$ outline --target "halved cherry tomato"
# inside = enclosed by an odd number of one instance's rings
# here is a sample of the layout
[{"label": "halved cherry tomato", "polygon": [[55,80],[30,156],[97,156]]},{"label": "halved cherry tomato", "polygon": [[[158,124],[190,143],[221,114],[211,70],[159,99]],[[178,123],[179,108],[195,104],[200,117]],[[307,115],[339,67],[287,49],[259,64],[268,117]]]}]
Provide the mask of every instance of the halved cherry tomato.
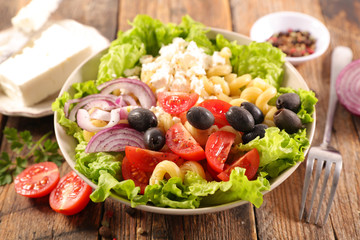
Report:
[{"label": "halved cherry tomato", "polygon": [[147,172],[152,172],[158,163],[164,160],[174,161],[179,167],[183,162],[184,160],[177,155],[172,153],[161,152],[153,151],[147,149],[137,148],[139,147],[126,146],[125,149],[125,153],[127,158],[131,164],[135,166],[140,170]]},{"label": "halved cherry tomato", "polygon": [[231,171],[236,167],[246,168],[245,174],[248,178],[250,180],[254,179],[256,175],[259,165],[260,159],[259,154],[256,148],[254,148],[232,164],[222,172],[218,175],[218,178],[224,181],[228,181]]},{"label": "halved cherry tomato", "polygon": [[49,194],[56,186],[59,181],[60,177],[59,169],[55,163],[51,162],[42,162],[33,165],[27,168],[16,177],[14,181],[15,187],[15,191],[20,195],[32,198],[37,198],[45,196]]},{"label": "halved cherry tomato", "polygon": [[90,199],[90,195],[92,192],[92,188],[73,171],[71,171],[63,177],[60,180],[58,184],[55,189],[51,192],[49,200],[51,208],[55,211],[61,213],[65,215],[73,215],[83,210],[87,205]]},{"label": "halved cherry tomato", "polygon": [[236,135],[233,133],[225,131],[219,131],[212,133],[209,137],[206,143],[205,150],[206,157],[208,165],[216,172],[219,173],[223,171],[224,170],[224,166],[229,154],[231,147],[234,142]]},{"label": "halved cherry tomato", "polygon": [[197,161],[205,159],[205,153],[203,149],[181,123],[176,123],[167,131],[166,136],[166,143],[168,146],[174,153],[187,160]]},{"label": "halved cherry tomato", "polygon": [[222,127],[229,124],[227,120],[225,115],[226,113],[232,105],[224,101],[217,99],[207,99],[198,105],[207,109],[211,112],[212,112],[215,118],[215,123],[213,123],[219,127]]},{"label": "halved cherry tomato", "polygon": [[193,106],[194,106],[200,96],[196,93],[188,94],[189,93],[177,92],[159,92],[157,95],[158,100],[159,104],[164,110],[166,112],[172,114],[179,114],[188,110]]},{"label": "halved cherry tomato", "polygon": [[144,195],[145,187],[149,184],[149,180],[150,178],[152,173],[150,172],[146,172],[142,170],[139,169],[128,160],[126,156],[123,158],[122,165],[122,175],[124,179],[125,180],[126,180],[130,179],[134,181],[135,185],[140,187],[140,193]]}]

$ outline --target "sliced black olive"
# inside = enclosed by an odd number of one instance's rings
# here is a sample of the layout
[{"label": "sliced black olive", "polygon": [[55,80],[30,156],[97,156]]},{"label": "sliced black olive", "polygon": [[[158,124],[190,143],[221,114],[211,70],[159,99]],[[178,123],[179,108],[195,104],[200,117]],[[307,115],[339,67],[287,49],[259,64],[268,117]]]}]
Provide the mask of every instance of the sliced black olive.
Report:
[{"label": "sliced black olive", "polygon": [[198,129],[204,130],[209,128],[214,124],[215,120],[215,119],[212,113],[207,109],[203,107],[193,107],[189,109],[186,115],[187,121],[194,127]]},{"label": "sliced black olive", "polygon": [[254,127],[253,131],[246,133],[242,135],[242,140],[243,144],[245,144],[251,141],[257,137],[258,135],[261,139],[262,138],[265,136],[265,129],[269,128],[268,127],[267,125],[263,124],[258,124]]},{"label": "sliced black olive", "polygon": [[302,124],[300,119],[297,115],[297,114],[292,111],[288,109],[283,108],[274,113],[274,122],[277,127],[281,129],[283,129],[289,134],[297,132],[298,130],[302,128]]},{"label": "sliced black olive", "polygon": [[251,113],[247,110],[245,108],[236,106],[232,106],[225,114],[226,118],[229,123],[235,130],[243,132],[249,132],[253,130],[255,123],[254,118]]},{"label": "sliced black olive", "polygon": [[131,127],[141,132],[146,130],[152,127],[156,127],[158,123],[156,117],[154,113],[148,109],[142,108],[134,108],[128,115],[128,121]]},{"label": "sliced black olive", "polygon": [[279,96],[276,101],[276,105],[277,109],[285,108],[297,113],[298,110],[300,106],[301,102],[299,95],[295,93],[286,93]]},{"label": "sliced black olive", "polygon": [[250,102],[243,102],[242,104],[241,102],[241,107],[243,107],[251,113],[254,119],[255,123],[255,124],[259,124],[263,122],[264,120],[264,116],[261,110],[254,104]]},{"label": "sliced black olive", "polygon": [[144,134],[144,141],[146,148],[151,149],[149,150],[159,151],[165,144],[166,139],[165,138],[165,134],[158,128],[149,128]]}]

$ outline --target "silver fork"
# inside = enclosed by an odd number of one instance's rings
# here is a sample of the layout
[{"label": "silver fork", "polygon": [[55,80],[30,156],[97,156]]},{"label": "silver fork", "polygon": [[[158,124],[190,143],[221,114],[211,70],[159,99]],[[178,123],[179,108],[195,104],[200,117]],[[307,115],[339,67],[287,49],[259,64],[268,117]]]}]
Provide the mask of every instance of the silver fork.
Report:
[{"label": "silver fork", "polygon": [[335,166],[332,184],[323,224],[324,225],[328,217],[338,183],[340,174],[342,167],[342,158],[340,154],[337,150],[330,146],[331,135],[333,120],[337,102],[337,96],[335,90],[335,85],[336,79],[341,70],[352,60],[352,51],[347,47],[339,46],[334,49],[332,54],[331,61],[330,92],[328,109],[324,135],[322,144],[317,147],[313,147],[309,150],[307,158],[306,169],[300,211],[300,220],[302,219],[305,207],[305,204],[310,181],[312,174],[315,160],[317,160],[315,176],[314,177],[314,183],[311,195],[310,205],[306,221],[309,222],[318,184],[322,170],[325,168],[325,171],[320,195],[318,208],[316,213],[315,224],[318,222],[320,210],[332,166],[334,164]]}]

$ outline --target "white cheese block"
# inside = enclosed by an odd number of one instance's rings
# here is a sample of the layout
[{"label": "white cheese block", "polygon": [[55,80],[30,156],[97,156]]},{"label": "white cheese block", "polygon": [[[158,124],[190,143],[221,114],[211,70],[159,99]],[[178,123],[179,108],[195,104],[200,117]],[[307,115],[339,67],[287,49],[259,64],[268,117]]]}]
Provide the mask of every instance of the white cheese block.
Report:
[{"label": "white cheese block", "polygon": [[59,91],[66,80],[76,67],[82,63],[85,59],[103,49],[109,45],[109,41],[102,36],[93,28],[82,25],[72,20],[63,20],[53,24],[41,33],[40,37],[34,40],[32,45],[25,48],[20,53],[0,64],[0,84],[3,90],[9,97],[25,106],[31,106],[39,102],[49,96]]},{"label": "white cheese block", "polygon": [[52,12],[53,12],[57,9],[59,4],[60,4],[61,0],[32,0],[31,2],[20,10],[15,17],[12,18],[12,24],[15,28],[28,33],[36,31],[40,29],[48,19]]}]

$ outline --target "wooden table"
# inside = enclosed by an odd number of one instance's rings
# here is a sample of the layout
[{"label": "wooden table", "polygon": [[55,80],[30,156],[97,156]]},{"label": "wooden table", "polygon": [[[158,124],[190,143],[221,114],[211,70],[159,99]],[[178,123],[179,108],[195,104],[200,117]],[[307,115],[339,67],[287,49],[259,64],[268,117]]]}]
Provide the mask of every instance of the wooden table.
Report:
[{"label": "wooden table", "polygon": [[[298,219],[305,164],[301,165],[291,177],[273,191],[265,195],[263,205],[257,210],[251,203],[224,212],[194,216],[169,216],[149,213],[137,210],[129,211],[129,207],[109,199],[102,203],[90,203],[85,210],[74,216],[65,216],[52,211],[48,203],[48,198],[29,199],[16,194],[13,183],[0,188],[0,239],[101,239],[98,230],[109,212],[114,214],[109,220],[112,237],[118,239],[360,239],[360,174],[360,150],[359,146],[360,126],[360,118],[352,115],[343,107],[339,106],[336,111],[332,139],[332,145],[342,153],[344,161],[343,170],[329,219],[322,228]],[[331,43],[327,53],[317,59],[296,67],[308,84],[316,92],[318,99],[316,132],[313,145],[320,144],[323,134],[328,98],[330,62],[331,51],[335,46],[342,45],[348,46],[354,50],[354,59],[360,58],[360,3],[356,0],[337,1],[333,0],[219,0],[208,1],[194,0],[76,0],[64,0],[52,18],[71,18],[96,28],[105,36],[111,40],[115,39],[118,29],[125,30],[129,28],[127,21],[131,20],[138,14],[148,14],[165,22],[179,23],[182,16],[187,14],[209,26],[230,30],[247,35],[253,23],[260,17],[271,12],[286,10],[303,12],[313,16],[325,23],[331,33]],[[53,116],[36,119],[0,115],[0,124],[2,131],[5,126],[15,127],[20,130],[30,130],[36,140],[53,128]],[[10,18],[30,0],[0,0],[0,31],[10,26]],[[62,176],[71,169],[65,162],[60,168]],[[1,144],[1,151],[9,151],[9,146],[3,138]]]}]

